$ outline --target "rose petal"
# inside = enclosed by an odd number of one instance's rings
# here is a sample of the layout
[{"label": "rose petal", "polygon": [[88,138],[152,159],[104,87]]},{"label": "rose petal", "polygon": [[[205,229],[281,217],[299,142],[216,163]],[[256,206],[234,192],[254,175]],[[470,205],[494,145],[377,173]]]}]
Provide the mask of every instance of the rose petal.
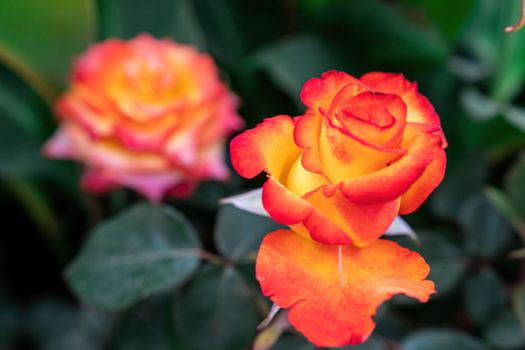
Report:
[{"label": "rose petal", "polygon": [[324,212],[315,207],[312,203],[292,193],[272,177],[270,177],[263,186],[262,200],[265,209],[275,221],[285,225],[294,225],[294,229],[304,235],[324,244],[352,244],[352,240],[349,234],[336,224],[330,212]]},{"label": "rose petal", "polygon": [[401,157],[406,152],[401,149],[387,148],[370,144],[366,140],[359,138],[352,134],[344,131],[334,125],[326,118],[324,117],[319,140],[319,152],[324,174],[329,178],[332,183],[339,183],[351,178],[369,174],[384,168],[390,163]]},{"label": "rose petal", "polygon": [[266,236],[259,251],[256,266],[256,276],[261,286],[263,293],[279,306],[289,310],[289,322],[318,347],[335,347],[365,342],[376,325],[372,318],[380,304],[397,294],[404,294],[425,302],[434,291],[434,283],[425,279],[430,269],[421,256],[388,240],[378,240],[366,248],[361,249],[350,246],[339,247],[322,245],[289,230],[278,230]]},{"label": "rose petal", "polygon": [[[399,74],[379,72],[371,72],[362,76],[360,80],[371,89],[378,92],[400,95],[407,107],[407,121],[420,123],[441,125],[440,119],[430,101],[418,91],[417,83],[408,81],[403,74]],[[444,149],[447,145],[445,137],[441,129],[439,133],[443,140]]]},{"label": "rose petal", "polygon": [[[388,166],[377,171],[349,179],[343,182],[341,186],[341,191],[348,199],[357,203],[370,203],[390,201],[403,195],[422,175],[431,162],[438,158],[443,157],[444,153],[442,149],[442,140],[441,136],[434,134],[434,130],[439,127],[430,128],[427,126],[419,124],[409,123],[406,128],[402,148],[407,150],[407,154],[403,156]],[[414,198],[421,199],[421,197],[417,197],[419,192],[414,192]]]},{"label": "rose petal", "polygon": [[359,80],[344,72],[342,72],[333,70],[323,73],[320,78],[311,78],[303,86],[300,96],[303,103],[308,107],[317,112],[321,109],[327,111],[331,106],[333,97],[343,88],[347,86],[353,86],[353,95],[370,89]]},{"label": "rose petal", "polygon": [[245,178],[252,178],[261,172],[264,171],[278,179],[287,175],[284,170],[289,169],[292,164],[300,157],[301,149],[294,144],[293,135],[294,122],[292,117],[281,115],[266,119],[254,128],[246,131],[234,138],[231,142],[230,147],[232,164],[238,173]]},{"label": "rose petal", "polygon": [[426,168],[423,173],[415,183],[411,185],[401,198],[400,214],[405,215],[414,212],[429,196],[437,187],[441,182],[444,177],[446,166],[446,155],[443,149],[433,149],[434,158],[430,164]]},{"label": "rose petal", "polygon": [[[365,246],[371,243],[382,235],[396,218],[399,210],[399,199],[395,199],[387,202],[382,202],[370,204],[355,203],[349,200],[338,190],[328,195],[324,193],[323,188],[321,188],[303,197],[309,202],[321,213],[343,231],[352,238],[353,244],[359,247]],[[304,225],[311,233],[317,231],[325,233],[323,226],[325,220],[317,219],[318,223],[314,223],[312,217],[304,221]],[[316,234],[311,236],[319,242],[327,244],[335,244],[326,239],[320,240]]]},{"label": "rose petal", "polygon": [[249,212],[255,214],[269,217],[269,215],[263,206],[262,201],[262,187],[254,190],[250,191],[237,195],[229,197],[223,198],[220,201],[221,204],[231,204],[238,208]]}]

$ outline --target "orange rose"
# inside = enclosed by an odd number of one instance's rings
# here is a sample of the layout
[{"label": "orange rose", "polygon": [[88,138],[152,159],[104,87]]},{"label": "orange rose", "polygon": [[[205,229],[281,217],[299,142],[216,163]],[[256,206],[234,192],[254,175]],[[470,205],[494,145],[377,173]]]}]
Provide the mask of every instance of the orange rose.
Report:
[{"label": "orange rose", "polygon": [[407,214],[417,209],[442,180],[445,168],[445,140],[438,117],[428,100],[418,92],[416,84],[408,82],[401,74],[371,73],[357,79],[345,73],[332,71],[307,81],[300,96],[307,107],[306,113],[296,118],[277,116],[238,136],[231,143],[232,162],[236,170],[244,177],[250,178],[265,170],[269,177],[262,189],[262,200],[264,208],[274,220],[290,226],[292,230],[279,230],[268,234],[262,242],[256,261],[256,275],[263,293],[279,307],[288,309],[288,320],[313,343],[321,347],[332,347],[363,343],[375,328],[373,317],[380,304],[396,294],[404,294],[424,302],[434,293],[434,283],[425,279],[430,269],[421,256],[390,241],[378,239],[392,223],[398,214]]},{"label": "orange rose", "polygon": [[232,163],[241,176],[252,178],[262,171],[268,172],[269,178],[263,187],[263,205],[272,218],[321,243],[366,246],[383,234],[398,214],[407,214],[416,210],[443,179],[446,160],[444,150],[446,143],[438,117],[429,101],[418,92],[416,84],[408,81],[401,75],[382,73],[370,73],[358,79],[342,72],[331,71],[307,82],[301,93],[302,102],[308,107],[305,114],[294,119],[285,115],[267,119],[255,128],[236,137],[231,144]]},{"label": "orange rose", "polygon": [[242,126],[242,122],[236,112],[237,99],[219,79],[217,68],[209,55],[199,53],[191,46],[178,44],[168,39],[158,40],[143,34],[129,41],[113,39],[92,46],[75,64],[70,80],[71,87],[56,103],[56,112],[61,122],[60,128],[43,149],[48,157],[76,159],[88,166],[81,183],[90,191],[105,192],[116,186],[126,186],[134,189],[156,202],[166,195],[186,195],[199,181],[207,179],[226,179],[228,172],[223,160],[223,144],[227,135]]}]

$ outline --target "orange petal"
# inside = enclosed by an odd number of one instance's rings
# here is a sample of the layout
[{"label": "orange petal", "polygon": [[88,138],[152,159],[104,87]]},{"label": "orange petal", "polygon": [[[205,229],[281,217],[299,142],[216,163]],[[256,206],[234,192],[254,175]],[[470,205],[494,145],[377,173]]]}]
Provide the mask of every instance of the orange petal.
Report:
[{"label": "orange petal", "polygon": [[289,309],[289,321],[314,344],[321,347],[335,347],[363,343],[369,336],[376,325],[372,318],[380,304],[396,294],[404,294],[425,302],[434,291],[434,283],[425,279],[429,272],[429,267],[420,255],[387,240],[378,240],[369,246],[361,249],[350,246],[339,247],[322,245],[289,230],[278,230],[266,236],[259,251],[256,266],[256,276],[261,286],[263,294],[269,297],[280,307]]},{"label": "orange petal", "polygon": [[310,109],[308,109],[304,115],[296,118],[296,123],[293,136],[296,144],[304,150],[301,160],[303,167],[309,171],[321,174],[322,172],[322,166],[319,151],[319,139],[322,123],[322,118],[321,114]]},{"label": "orange petal", "polygon": [[[309,218],[304,224],[310,231],[314,231],[317,226],[319,231],[325,234],[323,224],[319,219],[326,217],[323,221],[327,218],[345,232],[352,238],[353,244],[359,247],[365,246],[371,243],[382,235],[391,224],[398,214],[399,210],[399,199],[395,199],[391,201],[368,204],[360,204],[349,201],[338,189],[333,193],[325,193],[324,188],[321,188],[308,194],[304,198],[314,205],[317,210],[325,215],[322,217],[318,216]],[[318,242],[326,244],[328,242],[316,239]],[[317,225],[315,221],[317,218]]]},{"label": "orange petal", "polygon": [[343,72],[333,70],[323,73],[320,78],[310,78],[304,85],[300,96],[303,103],[308,107],[312,109],[316,112],[320,109],[327,111],[330,107],[333,99],[338,92],[343,88],[350,85],[354,86],[353,95],[370,89],[361,82],[361,81],[344,72]]},{"label": "orange petal", "polygon": [[270,177],[263,186],[262,200],[264,208],[273,219],[278,222],[285,225],[295,225],[300,232],[306,236],[309,235],[315,240],[321,243],[328,244],[352,244],[352,240],[348,234],[332,220],[329,213],[323,212],[306,200],[294,194],[273,178]]},{"label": "orange petal", "polygon": [[[389,201],[401,196],[421,177],[431,162],[444,156],[442,144],[443,140],[441,136],[435,133],[437,129],[440,130],[439,126],[427,126],[422,124],[408,123],[405,129],[402,148],[407,150],[407,154],[403,156],[388,166],[374,172],[346,180],[341,185],[341,192],[350,200],[359,203],[371,203]],[[415,199],[419,192],[414,191],[412,200],[417,201],[421,198]]]},{"label": "orange petal", "polygon": [[246,178],[252,178],[261,172],[265,171],[272,176],[282,181],[282,177],[287,175],[287,171],[296,161],[300,157],[301,149],[294,143],[293,136],[294,122],[292,117],[281,115],[266,119],[254,128],[246,131],[236,137],[231,141],[230,148],[232,164],[237,172],[242,176]]},{"label": "orange petal", "polygon": [[408,190],[401,198],[400,214],[404,215],[409,214],[415,211],[428,197],[441,182],[444,176],[446,165],[446,155],[443,149],[433,149],[434,155],[433,154],[434,160],[429,164],[420,177]]},{"label": "orange petal", "polygon": [[396,95],[368,92],[364,92],[346,101],[340,106],[339,119],[343,125],[345,130],[372,144],[388,147],[397,147],[400,143],[406,123],[406,106],[400,97]]},{"label": "orange petal", "polygon": [[[379,92],[399,95],[403,100],[407,107],[407,121],[420,123],[441,125],[440,119],[430,101],[418,91],[417,83],[408,81],[403,74],[399,74],[379,72],[371,72],[362,76],[360,80],[372,90]],[[445,149],[447,145],[445,137],[441,129],[439,133],[443,139]]]},{"label": "orange petal", "polygon": [[388,148],[374,145],[334,125],[328,118],[324,118],[319,140],[319,152],[324,174],[329,178],[332,183],[338,183],[350,178],[372,173],[383,168],[404,154],[403,149]]}]

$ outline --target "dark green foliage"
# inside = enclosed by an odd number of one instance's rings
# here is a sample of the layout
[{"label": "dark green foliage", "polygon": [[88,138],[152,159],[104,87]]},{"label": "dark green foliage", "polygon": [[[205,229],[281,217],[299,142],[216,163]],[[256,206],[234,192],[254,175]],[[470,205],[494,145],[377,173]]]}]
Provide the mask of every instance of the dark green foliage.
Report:
[{"label": "dark green foliage", "polygon": [[[525,30],[507,35],[502,28],[517,21],[519,0],[264,0],[0,0],[0,207],[3,225],[0,237],[0,349],[91,350],[248,350],[257,336],[256,327],[271,307],[258,288],[254,264],[258,247],[265,234],[281,227],[269,219],[219,204],[219,199],[260,185],[264,179],[244,180],[234,173],[227,183],[203,183],[189,200],[168,200],[164,205],[141,204],[134,193],[123,189],[99,198],[80,192],[77,184],[83,167],[79,165],[42,159],[40,148],[56,127],[52,103],[66,85],[71,63],[91,42],[112,37],[130,38],[142,32],[191,44],[213,55],[227,84],[241,100],[240,112],[248,128],[275,114],[299,115],[305,110],[298,95],[305,81],[329,69],[342,69],[355,76],[374,70],[401,72],[416,82],[440,115],[449,144],[446,179],[423,206],[407,218],[418,234],[420,246],[403,237],[391,238],[419,253],[427,260],[437,292],[426,305],[400,295],[381,307],[375,317],[377,329],[367,343],[347,350],[522,349],[525,345],[525,165],[523,154],[525,143]],[[269,349],[276,350],[315,350],[314,346],[289,328]]]}]

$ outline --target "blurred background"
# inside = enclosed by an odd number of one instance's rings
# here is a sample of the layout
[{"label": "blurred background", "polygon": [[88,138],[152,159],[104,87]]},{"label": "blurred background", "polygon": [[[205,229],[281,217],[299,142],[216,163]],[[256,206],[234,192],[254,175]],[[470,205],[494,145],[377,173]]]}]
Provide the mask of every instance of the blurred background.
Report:
[{"label": "blurred background", "polygon": [[[218,199],[260,185],[263,178],[250,182],[233,175],[229,183],[204,183],[188,201],[169,200],[167,205],[178,208],[196,229],[191,239],[198,237],[209,254],[178,288],[165,287],[146,297],[139,294],[124,302],[118,294],[120,279],[126,274],[92,267],[95,246],[110,243],[88,238],[124,239],[126,235],[108,234],[109,226],[97,226],[142,199],[128,189],[97,197],[80,192],[77,184],[83,167],[71,162],[48,161],[41,157],[40,147],[57,126],[52,111],[53,102],[65,88],[72,58],[86,50],[90,43],[112,37],[129,38],[144,32],[192,44],[215,57],[223,79],[242,100],[240,112],[249,128],[275,114],[300,115],[304,110],[298,95],[305,80],[334,68],[357,76],[375,70],[405,73],[406,78],[416,81],[440,114],[449,143],[447,172],[443,184],[417,212],[406,219],[416,230],[422,245],[417,246],[408,239],[398,239],[400,244],[420,252],[431,266],[431,279],[436,282],[438,293],[425,305],[398,296],[381,307],[375,319],[378,325],[371,339],[356,349],[525,349],[525,30],[506,34],[503,29],[519,20],[519,0],[150,0],[0,0],[0,209],[2,220],[0,235],[0,349],[242,350],[251,348],[257,336],[255,328],[270,308],[254,279],[253,264],[259,241],[275,225],[264,218],[240,213],[232,207],[218,205]],[[310,350],[315,348],[279,321],[257,339],[258,350]],[[105,292],[79,287],[80,281],[89,286],[105,282]]]}]

